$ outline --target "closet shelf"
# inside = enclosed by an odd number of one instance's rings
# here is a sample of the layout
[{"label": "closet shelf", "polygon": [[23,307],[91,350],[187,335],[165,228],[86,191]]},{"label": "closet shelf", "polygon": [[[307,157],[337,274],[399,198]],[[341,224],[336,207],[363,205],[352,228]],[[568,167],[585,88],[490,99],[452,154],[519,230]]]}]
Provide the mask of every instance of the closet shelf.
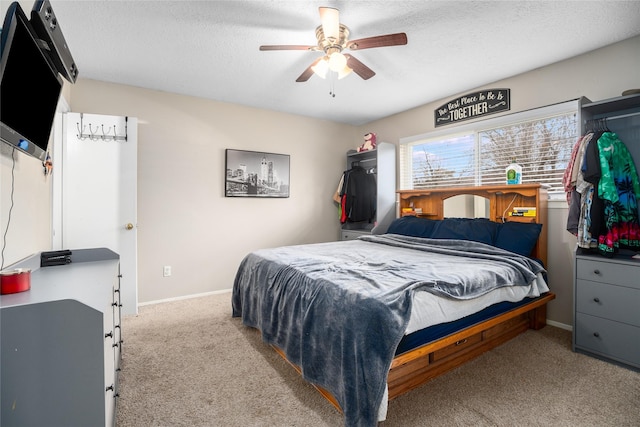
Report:
[{"label": "closet shelf", "polygon": [[417,212],[402,212],[401,216],[404,217],[408,216],[423,217],[438,217],[438,215],[437,213],[429,212],[415,213]]},{"label": "closet shelf", "polygon": [[582,110],[595,115],[607,113],[613,111],[622,112],[623,110],[627,110],[640,108],[640,94],[631,94],[633,95],[622,96],[614,98],[582,104]]}]

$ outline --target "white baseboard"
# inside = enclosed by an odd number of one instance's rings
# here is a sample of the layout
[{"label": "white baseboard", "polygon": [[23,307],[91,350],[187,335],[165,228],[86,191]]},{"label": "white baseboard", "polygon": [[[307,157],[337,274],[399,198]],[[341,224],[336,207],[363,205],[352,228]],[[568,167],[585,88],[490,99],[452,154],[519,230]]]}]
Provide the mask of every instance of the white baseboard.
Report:
[{"label": "white baseboard", "polygon": [[172,302],[189,299],[207,296],[214,295],[218,294],[231,293],[232,289],[224,289],[226,290],[221,290],[189,295],[182,296],[170,298],[159,300],[149,301],[138,304],[138,307],[159,304],[168,302]]},{"label": "white baseboard", "polygon": [[570,325],[550,320],[547,319],[546,322],[548,325],[560,328],[565,330],[572,331],[573,329],[574,328]]}]

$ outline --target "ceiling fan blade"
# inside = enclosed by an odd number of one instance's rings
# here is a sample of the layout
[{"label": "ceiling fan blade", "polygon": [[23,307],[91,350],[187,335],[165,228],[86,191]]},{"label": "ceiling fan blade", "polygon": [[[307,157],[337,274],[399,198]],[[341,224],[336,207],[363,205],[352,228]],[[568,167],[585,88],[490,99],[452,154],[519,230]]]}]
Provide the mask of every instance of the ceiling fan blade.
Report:
[{"label": "ceiling fan blade", "polygon": [[347,48],[354,50],[358,50],[388,46],[405,45],[407,44],[407,37],[405,33],[394,33],[396,34],[391,34],[371,37],[348,41]]},{"label": "ceiling fan blade", "polygon": [[351,55],[346,54],[344,55],[347,59],[347,66],[350,68],[363,79],[367,80],[374,76],[376,73],[360,61]]},{"label": "ceiling fan blade", "polygon": [[312,68],[317,64],[324,58],[321,57],[317,59],[306,69],[304,71],[296,80],[296,82],[306,82],[314,73],[314,72]]},{"label": "ceiling fan blade", "polygon": [[335,8],[327,7],[319,7],[319,11],[321,22],[322,27],[325,38],[329,39],[333,39],[334,42],[338,40],[340,35],[339,28],[339,10]]},{"label": "ceiling fan blade", "polygon": [[284,50],[312,50],[316,49],[317,51],[317,46],[301,45],[263,45],[258,49],[261,51]]}]

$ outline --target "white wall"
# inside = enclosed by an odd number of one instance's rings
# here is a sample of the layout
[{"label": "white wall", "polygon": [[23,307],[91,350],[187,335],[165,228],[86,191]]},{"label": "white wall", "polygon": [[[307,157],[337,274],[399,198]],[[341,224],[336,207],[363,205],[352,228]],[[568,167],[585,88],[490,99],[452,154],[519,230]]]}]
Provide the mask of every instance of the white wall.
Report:
[{"label": "white wall", "polygon": [[[490,83],[478,88],[471,88],[463,93],[456,94],[380,120],[368,123],[360,128],[361,132],[368,130],[376,132],[379,139],[397,143],[400,138],[423,134],[434,130],[434,110],[445,102],[467,93],[490,88],[511,88],[511,109],[507,114],[579,98],[584,96],[594,101],[620,96],[625,89],[640,88],[640,35],[618,43],[563,61],[506,79]],[[498,113],[487,117],[498,117]],[[472,120],[463,122],[469,124]],[[441,126],[438,130],[446,128]],[[448,127],[455,129],[453,125]]]},{"label": "white wall", "polygon": [[3,248],[2,261],[2,266],[5,267],[30,255],[37,250],[45,250],[50,248],[51,236],[51,177],[44,177],[42,162],[38,159],[25,154],[4,143],[0,143],[0,189],[1,193],[0,202],[0,244]]},{"label": "white wall", "polygon": [[[264,247],[336,240],[339,232],[337,208],[332,199],[343,169],[347,150],[359,146],[361,138],[352,126],[202,99],[88,80],[80,80],[72,87],[71,100],[72,110],[78,112],[133,116],[138,118],[138,218],[139,302],[146,302],[231,288],[237,267],[247,252]],[[224,198],[225,148],[271,152],[291,155],[290,197],[285,199]],[[162,277],[163,265],[172,265],[172,277]]]}]

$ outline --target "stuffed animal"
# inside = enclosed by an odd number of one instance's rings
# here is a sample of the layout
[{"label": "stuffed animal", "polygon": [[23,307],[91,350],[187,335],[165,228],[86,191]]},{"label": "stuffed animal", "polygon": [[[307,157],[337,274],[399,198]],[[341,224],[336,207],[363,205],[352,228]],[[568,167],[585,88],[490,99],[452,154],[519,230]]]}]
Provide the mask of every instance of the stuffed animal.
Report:
[{"label": "stuffed animal", "polygon": [[364,135],[364,143],[358,147],[357,152],[361,152],[370,150],[376,148],[376,134],[374,133],[368,133]]}]

